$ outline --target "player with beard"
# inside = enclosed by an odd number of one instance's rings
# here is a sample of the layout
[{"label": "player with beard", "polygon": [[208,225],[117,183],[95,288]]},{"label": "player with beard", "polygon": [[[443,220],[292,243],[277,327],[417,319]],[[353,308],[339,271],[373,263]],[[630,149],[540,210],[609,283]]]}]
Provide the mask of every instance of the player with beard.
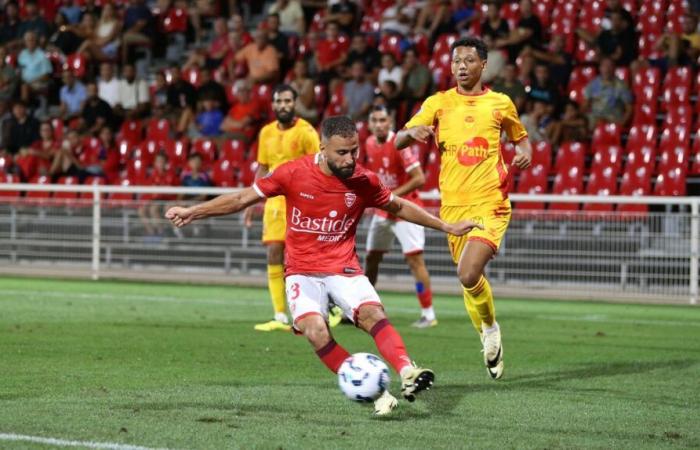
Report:
[{"label": "player with beard", "polygon": [[476,229],[462,237],[448,236],[449,248],[462,285],[465,307],[482,341],[484,362],[491,379],[499,379],[503,373],[503,351],[500,328],[496,320],[492,291],[484,272],[487,263],[495,256],[508,226],[511,214],[511,205],[508,198],[509,170],[500,148],[500,139],[502,131],[516,145],[516,154],[511,165],[523,170],[530,165],[532,149],[513,102],[506,95],[494,92],[482,85],[481,76],[487,64],[487,47],[481,39],[469,37],[455,41],[451,46],[451,71],[458,85],[454,88],[436,93],[425,100],[417,113],[396,136],[395,145],[398,150],[416,141],[425,142],[434,138],[441,153],[439,181],[441,201],[440,215],[444,220],[453,221],[469,219],[481,223],[485,229]]},{"label": "player with beard", "polygon": [[[413,203],[396,196],[382,184],[376,174],[356,164],[359,151],[358,135],[354,122],[347,116],[336,116],[324,119],[319,154],[306,156],[281,165],[267,177],[256,180],[253,186],[191,207],[171,207],[165,215],[178,228],[196,220],[235,213],[264,199],[284,195],[287,209],[285,267],[287,299],[295,330],[305,336],[325,366],[335,374],[349,353],[334,340],[327,323],[327,310],[329,298],[361,329],[371,335],[381,355],[401,377],[401,394],[409,401],[414,401],[418,393],[433,386],[434,374],[430,369],[420,368],[413,363],[399,334],[388,320],[376,291],[363,273],[356,250],[355,238],[358,225],[366,208],[380,208],[401,219],[458,236],[480,226],[469,220],[449,225]],[[397,401],[387,390],[375,403],[375,414],[386,415],[397,406]]]},{"label": "player with beard", "polygon": [[[318,152],[319,144],[318,134],[311,124],[295,115],[295,104],[298,93],[288,84],[280,84],[273,89],[272,106],[277,120],[264,126],[259,133],[256,180],[265,177],[282,164],[300,157]],[[267,267],[268,287],[274,310],[274,317],[271,321],[255,325],[254,329],[260,331],[291,330],[286,312],[284,277],[284,255],[286,220],[285,198],[282,196],[267,199],[264,207],[262,240],[267,248]],[[246,211],[245,221],[247,226],[251,226],[252,210]]]}]

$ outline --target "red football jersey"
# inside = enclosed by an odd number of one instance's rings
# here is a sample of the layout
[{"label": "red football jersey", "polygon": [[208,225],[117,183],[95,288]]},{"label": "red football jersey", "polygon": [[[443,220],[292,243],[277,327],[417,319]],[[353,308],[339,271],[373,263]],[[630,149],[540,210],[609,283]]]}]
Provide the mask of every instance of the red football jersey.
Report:
[{"label": "red football jersey", "polygon": [[[379,143],[374,135],[366,139],[365,148],[367,160],[367,168],[377,174],[384,185],[391,190],[395,189],[408,181],[410,177],[407,173],[420,165],[419,158],[411,146],[405,148],[399,151],[395,147],[394,142],[396,137],[394,132],[391,132],[384,143]],[[416,189],[402,197],[419,205],[423,205]],[[376,214],[386,217],[390,214],[377,209]]]},{"label": "red football jersey", "polygon": [[353,176],[345,180],[324,174],[318,165],[318,155],[309,155],[281,165],[267,177],[258,180],[252,185],[261,197],[286,196],[285,274],[324,274],[359,275],[363,273],[356,251],[355,236],[357,226],[365,209],[384,206],[391,201],[392,193],[382,184],[377,175],[357,165]]}]

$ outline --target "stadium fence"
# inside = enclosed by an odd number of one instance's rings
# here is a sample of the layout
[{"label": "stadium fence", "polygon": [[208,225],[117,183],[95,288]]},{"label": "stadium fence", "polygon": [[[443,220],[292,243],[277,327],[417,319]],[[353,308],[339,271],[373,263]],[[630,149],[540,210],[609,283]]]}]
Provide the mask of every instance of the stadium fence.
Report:
[{"label": "stadium fence", "polygon": [[[191,225],[176,232],[162,216],[164,209],[176,201],[135,200],[133,196],[146,194],[189,195],[216,195],[231,192],[230,188],[202,188],[76,185],[0,184],[0,274],[31,274],[101,278],[123,278],[264,285],[266,264],[265,249],[260,243],[261,229],[259,213],[253,227],[245,228],[241,215],[208,219]],[[488,273],[498,294],[517,297],[603,299],[697,304],[699,294],[700,218],[700,197],[571,196],[510,194],[515,207],[510,227],[498,257],[488,265]],[[436,291],[460,292],[444,236],[429,229],[426,233],[425,257]],[[410,274],[396,243],[393,251],[387,254],[381,269],[380,288],[410,290],[412,285]],[[152,204],[159,204],[161,235],[148,236],[138,210]],[[358,227],[358,249],[362,257],[367,231],[368,219]],[[438,202],[437,192],[422,194],[429,204]]]}]

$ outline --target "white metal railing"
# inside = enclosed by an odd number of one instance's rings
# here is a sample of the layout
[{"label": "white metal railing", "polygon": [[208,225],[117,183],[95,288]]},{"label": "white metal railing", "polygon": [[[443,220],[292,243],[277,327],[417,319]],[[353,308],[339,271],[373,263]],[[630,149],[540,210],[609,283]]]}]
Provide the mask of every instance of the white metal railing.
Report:
[{"label": "white metal railing", "polygon": [[[700,214],[700,198],[688,197],[568,196],[510,194],[512,202],[623,204],[648,205],[653,210],[645,214],[610,212],[516,210],[500,255],[489,267],[489,275],[517,289],[548,289],[599,293],[608,296],[657,296],[661,298],[685,298],[695,304],[699,298]],[[122,266],[146,272],[153,267],[186,269],[217,268],[242,274],[264,268],[264,250],[257,244],[259,236],[241,225],[240,217],[209,220],[207,233],[183,239],[172,237],[155,245],[141,245],[144,234],[136,213],[139,203],[121,199],[115,207],[105,194],[156,194],[217,195],[237,190],[228,188],[196,188],[141,186],[0,184],[0,266],[10,267],[20,262],[78,262],[82,268],[88,261],[92,278],[99,279],[102,263],[112,268],[120,258]],[[428,232],[426,259],[437,283],[442,279],[454,282],[454,268],[445,250],[444,239],[439,233]],[[15,197],[7,192],[72,192],[80,194],[80,200],[72,201]],[[382,269],[392,276],[400,277],[408,273],[399,253],[387,257]],[[361,227],[358,233],[358,248],[363,249],[366,230]],[[438,192],[422,193],[424,199],[439,200]],[[167,255],[173,251],[182,255],[176,264]]]}]

